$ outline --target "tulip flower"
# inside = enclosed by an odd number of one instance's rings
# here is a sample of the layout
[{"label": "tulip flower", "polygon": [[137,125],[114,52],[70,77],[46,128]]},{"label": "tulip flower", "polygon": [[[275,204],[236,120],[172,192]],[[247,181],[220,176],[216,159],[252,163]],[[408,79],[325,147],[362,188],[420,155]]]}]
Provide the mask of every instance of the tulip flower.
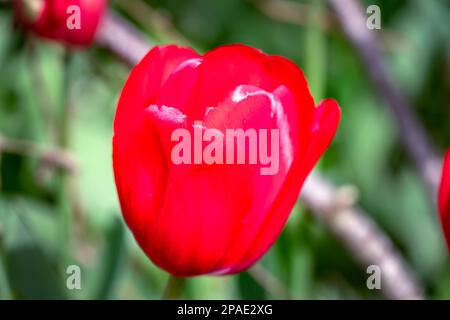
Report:
[{"label": "tulip flower", "polygon": [[440,186],[438,202],[441,220],[444,233],[447,243],[450,252],[450,148],[446,154],[443,166],[441,182]]},{"label": "tulip flower", "polygon": [[15,14],[20,24],[31,31],[42,37],[58,41],[67,45],[80,46],[88,46],[93,42],[96,32],[106,8],[107,0],[14,0]]},{"label": "tulip flower", "polygon": [[260,51],[244,45],[231,45],[217,48],[201,56],[191,49],[174,46],[154,47],[132,71],[122,91],[114,120],[113,161],[116,185],[124,218],[141,248],[156,265],[176,276],[183,277],[207,274],[228,274],[240,272],[254,264],[273,244],[282,230],[296,201],[305,179],[330,143],[337,129],[340,116],[339,106],[334,100],[326,99],[316,106],[301,70],[292,62],[282,57],[266,55]]}]

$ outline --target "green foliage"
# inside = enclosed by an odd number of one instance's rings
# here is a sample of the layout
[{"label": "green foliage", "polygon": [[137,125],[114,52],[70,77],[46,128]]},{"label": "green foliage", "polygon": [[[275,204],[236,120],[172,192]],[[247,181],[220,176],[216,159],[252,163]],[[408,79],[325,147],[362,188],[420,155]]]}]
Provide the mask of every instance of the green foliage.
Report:
[{"label": "green foliage", "polygon": [[[98,48],[70,53],[71,59],[67,61],[67,52],[58,45],[27,36],[13,25],[11,9],[3,7],[0,11],[0,134],[6,137],[31,141],[43,146],[68,148],[78,162],[78,171],[72,176],[64,174],[27,155],[0,153],[0,299],[52,299],[159,299],[168,276],[152,264],[139,248],[121,218],[112,173],[111,146],[112,124],[117,98],[130,69],[114,57]],[[398,140],[396,127],[387,108],[379,98],[353,48],[335,26],[324,31],[312,14],[302,25],[273,20],[256,7],[257,1],[211,0],[138,0],[125,2],[130,7],[139,1],[168,16],[176,28],[191,45],[204,51],[221,44],[242,42],[259,48],[269,53],[287,56],[305,71],[316,101],[333,96],[343,109],[342,122],[336,139],[319,166],[324,174],[338,184],[353,184],[360,192],[360,204],[391,238],[422,283],[428,298],[450,299],[450,265],[437,219],[436,208]],[[427,130],[442,150],[450,143],[449,75],[450,11],[448,1],[403,0],[399,1],[363,1],[365,5],[379,4],[382,14],[382,30],[378,31],[393,77],[412,102]],[[381,298],[380,293],[367,290],[365,267],[359,265],[338,240],[300,204],[294,210],[284,233],[260,263],[288,290],[291,298]],[[236,298],[275,298],[248,272],[228,277],[204,277],[187,280],[187,298],[227,299]],[[66,267],[72,263],[82,267],[82,290],[66,290]],[[156,40],[171,42],[170,34],[161,35],[147,24],[128,14],[129,21]],[[325,1],[301,1],[317,13],[330,13]],[[114,8],[121,12],[116,1],[111,1]]]}]

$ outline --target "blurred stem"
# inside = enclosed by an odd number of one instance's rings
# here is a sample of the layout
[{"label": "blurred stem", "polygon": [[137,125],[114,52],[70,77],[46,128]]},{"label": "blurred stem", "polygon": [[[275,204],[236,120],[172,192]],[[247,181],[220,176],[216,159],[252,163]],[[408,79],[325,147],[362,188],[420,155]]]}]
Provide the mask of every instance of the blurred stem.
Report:
[{"label": "blurred stem", "polygon": [[70,117],[71,110],[70,105],[69,93],[70,89],[70,69],[72,57],[70,52],[67,49],[64,53],[63,61],[64,69],[64,77],[63,92],[61,100],[61,112],[60,116],[59,139],[59,146],[64,149],[68,147],[69,141],[69,135],[70,129],[69,125]]},{"label": "blurred stem", "polygon": [[95,280],[92,294],[89,296],[95,300],[100,300],[109,299],[113,296],[114,288],[119,273],[119,269],[125,253],[125,230],[121,220],[117,218],[112,221],[106,232],[105,247],[100,260],[100,265],[96,272]]},{"label": "blurred stem", "polygon": [[[2,182],[3,180],[2,181],[3,176],[2,175],[2,158],[3,156],[1,146],[0,144],[0,194],[2,190]],[[1,239],[1,234],[0,235],[0,241]],[[1,228],[0,231],[1,232]]]},{"label": "blurred stem", "polygon": [[4,265],[4,261],[1,250],[0,252],[0,300],[8,300],[12,298],[9,284],[6,272]]},{"label": "blurred stem", "polygon": [[0,156],[3,154],[14,154],[37,159],[52,168],[67,171],[68,174],[74,174],[77,169],[77,165],[71,154],[59,149],[44,147],[38,144],[36,144],[27,140],[13,139],[5,137],[0,134]]},{"label": "blurred stem", "polygon": [[0,300],[8,300],[12,298],[11,292],[7,275],[5,268],[4,257],[4,248],[3,244],[4,238],[4,229],[3,224],[0,223]]},{"label": "blurred stem", "polygon": [[310,0],[310,14],[308,17],[308,26],[306,34],[306,72],[310,89],[314,98],[318,102],[324,98],[326,75],[326,40],[325,35],[321,26],[321,19],[325,13],[325,7],[324,0]]},{"label": "blurred stem", "polygon": [[249,275],[265,290],[274,298],[279,299],[288,299],[290,296],[289,291],[280,280],[271,273],[259,263],[254,266],[248,270]]},{"label": "blurred stem", "polygon": [[[69,183],[67,172],[61,171],[58,176],[57,187],[60,192],[59,196],[59,200],[61,224],[60,245],[60,253],[63,261],[68,262],[70,249],[70,234],[71,210],[68,198]],[[67,149],[69,142],[69,135],[70,129],[69,125],[70,119],[70,101],[69,97],[71,56],[70,52],[66,50],[63,57],[64,78],[63,91],[61,98],[61,107],[59,120],[58,137],[58,144],[60,148],[64,150]]]},{"label": "blurred stem", "polygon": [[52,111],[54,109],[45,80],[38,52],[37,47],[36,39],[32,38],[27,38],[27,49],[28,61],[30,69],[30,80],[32,84],[36,98],[36,103],[38,107],[38,111],[41,113],[41,117],[46,120],[47,127],[51,129],[45,134],[53,134],[55,120]]},{"label": "blurred stem", "polygon": [[18,60],[18,71],[17,69],[18,78],[15,82],[15,90],[20,93],[21,102],[24,109],[24,115],[26,118],[27,128],[30,130],[26,136],[32,137],[32,140],[42,142],[47,140],[46,126],[44,116],[39,109],[39,104],[36,102],[39,100],[38,95],[39,88],[36,88],[31,76],[30,75],[32,57],[34,53],[34,45],[32,41],[27,41],[27,53],[22,53],[23,56]]},{"label": "blurred stem", "polygon": [[181,278],[170,275],[169,278],[163,297],[163,299],[168,300],[180,299],[182,297],[186,284],[186,280],[185,278]]}]

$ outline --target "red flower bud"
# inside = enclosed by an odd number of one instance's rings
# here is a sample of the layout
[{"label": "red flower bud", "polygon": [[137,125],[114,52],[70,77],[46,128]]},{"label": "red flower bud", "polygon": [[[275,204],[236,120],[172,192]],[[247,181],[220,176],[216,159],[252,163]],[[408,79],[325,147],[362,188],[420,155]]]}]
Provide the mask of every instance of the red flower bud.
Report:
[{"label": "red flower bud", "polygon": [[[153,262],[170,273],[179,276],[191,276],[203,274],[226,274],[239,272],[249,267],[263,255],[278,237],[296,201],[303,182],[329,144],[336,131],[341,111],[334,100],[325,100],[316,107],[301,70],[286,58],[268,55],[244,45],[232,45],[218,48],[200,56],[191,49],[172,46],[156,47],[134,68],[121,94],[114,122],[113,159],[116,184],[123,214],[138,243]],[[239,146],[239,138],[224,139],[237,131],[248,134],[244,143]],[[179,153],[180,144],[185,142],[189,146]],[[212,142],[216,143],[215,153],[210,153]],[[185,133],[187,141],[179,139]]]},{"label": "red flower bud", "polygon": [[97,28],[99,24],[106,7],[107,0],[14,0],[15,13],[18,20],[23,26],[42,37],[62,42],[68,45],[87,46],[93,42]]},{"label": "red flower bud", "polygon": [[447,243],[450,252],[450,149],[448,149],[444,161],[441,181],[439,195],[438,203],[440,212],[440,216],[444,233]]}]

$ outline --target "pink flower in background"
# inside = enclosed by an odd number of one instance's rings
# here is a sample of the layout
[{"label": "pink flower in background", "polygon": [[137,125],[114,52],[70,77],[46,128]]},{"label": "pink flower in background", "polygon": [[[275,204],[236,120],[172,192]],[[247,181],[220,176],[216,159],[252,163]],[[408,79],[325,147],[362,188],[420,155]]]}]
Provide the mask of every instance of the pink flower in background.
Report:
[{"label": "pink flower in background", "polygon": [[42,37],[62,42],[69,45],[86,46],[90,45],[93,41],[98,27],[107,5],[107,0],[14,0],[15,13],[18,20],[24,27]]}]

